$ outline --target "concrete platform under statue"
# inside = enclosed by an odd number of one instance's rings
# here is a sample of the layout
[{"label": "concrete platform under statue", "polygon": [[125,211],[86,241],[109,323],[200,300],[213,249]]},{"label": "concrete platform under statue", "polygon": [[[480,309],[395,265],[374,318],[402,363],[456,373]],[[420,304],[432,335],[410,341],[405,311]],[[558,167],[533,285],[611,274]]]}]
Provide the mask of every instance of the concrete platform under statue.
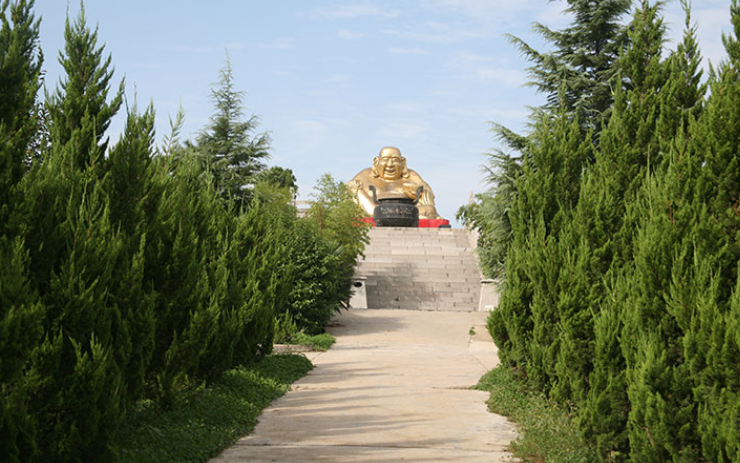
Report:
[{"label": "concrete platform under statue", "polygon": [[404,309],[408,310],[478,312],[481,298],[481,275],[465,229],[392,227],[374,227],[369,232],[370,243],[365,247],[364,256],[358,263],[354,276],[356,280],[365,279],[364,303],[368,309]]},{"label": "concrete platform under statue", "polygon": [[391,226],[419,227],[423,228],[436,227],[449,228],[449,221],[441,217],[436,211],[434,194],[430,186],[414,171],[407,168],[406,161],[397,147],[386,147],[381,149],[379,155],[374,158],[372,167],[363,169],[347,184],[355,201],[361,206],[368,216],[363,220],[378,227]]}]

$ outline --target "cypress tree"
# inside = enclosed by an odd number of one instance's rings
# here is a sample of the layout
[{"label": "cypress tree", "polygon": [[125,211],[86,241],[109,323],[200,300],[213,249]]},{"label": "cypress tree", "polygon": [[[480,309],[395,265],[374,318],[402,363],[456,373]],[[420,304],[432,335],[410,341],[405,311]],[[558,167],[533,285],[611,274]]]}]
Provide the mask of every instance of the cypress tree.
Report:
[{"label": "cypress tree", "polygon": [[154,109],[150,106],[142,115],[137,114],[135,106],[128,115],[126,125],[120,141],[111,148],[107,163],[108,172],[103,181],[107,196],[112,224],[122,235],[125,242],[125,250],[120,261],[115,267],[114,285],[110,287],[111,301],[121,312],[121,330],[125,331],[131,342],[126,342],[122,339],[116,345],[116,359],[123,367],[129,397],[131,402],[140,396],[154,344],[153,336],[155,327],[154,304],[155,293],[145,281],[147,232],[154,226],[155,213],[161,191],[153,180],[153,168],[150,161],[154,151]]},{"label": "cypress tree", "polygon": [[11,189],[20,181],[26,169],[27,153],[37,129],[36,99],[40,84],[42,57],[38,42],[40,20],[36,20],[32,12],[34,1],[22,0],[11,4],[9,0],[4,0],[0,5],[0,86],[3,90],[0,96],[0,225],[0,233],[4,233],[10,218]]},{"label": "cypress tree", "polygon": [[[624,391],[620,390],[625,380],[621,372],[623,361],[615,350],[621,335],[621,320],[615,315],[622,313],[619,298],[624,293],[618,288],[608,288],[605,284],[625,281],[624,268],[631,261],[632,231],[635,221],[630,207],[651,164],[661,158],[655,129],[659,115],[661,89],[665,86],[666,72],[661,56],[664,26],[658,14],[659,6],[642,2],[629,28],[630,46],[619,60],[622,71],[620,79],[627,89],[617,86],[608,126],[601,132],[598,150],[595,155],[595,162],[584,177],[580,197],[572,219],[561,239],[563,255],[569,256],[560,270],[571,282],[553,297],[560,304],[562,346],[555,367],[559,379],[553,387],[552,396],[562,402],[573,402],[580,413],[580,422],[587,436],[595,437],[604,458],[626,452]],[[609,441],[603,439],[604,434],[615,440]]]},{"label": "cypress tree", "polygon": [[101,169],[109,140],[105,134],[112,118],[119,110],[122,102],[124,86],[124,80],[120,82],[118,90],[109,101],[108,97],[113,72],[110,55],[103,57],[104,46],[97,47],[98,29],[90,30],[86,22],[84,5],[81,4],[81,12],[73,24],[67,17],[64,30],[65,44],[64,52],[60,51],[59,61],[65,71],[66,79],[62,80],[53,94],[47,97],[47,106],[49,113],[49,127],[51,142],[56,150],[67,155],[65,163],[67,169],[83,170],[88,166],[96,166]]},{"label": "cypress tree", "polygon": [[700,85],[699,55],[690,21],[688,5],[684,4],[687,25],[684,40],[668,60],[669,78],[660,91],[665,96],[659,107],[660,115],[656,124],[657,148],[663,157],[653,173],[649,173],[627,215],[634,218],[633,226],[626,220],[623,230],[631,226],[639,230],[635,234],[628,283],[631,289],[624,299],[622,312],[626,332],[633,333],[623,341],[631,409],[628,423],[632,458],[648,461],[663,461],[670,459],[693,461],[700,456],[695,426],[696,420],[690,382],[686,381],[690,374],[682,352],[683,338],[689,324],[690,316],[685,306],[667,304],[672,281],[681,269],[691,264],[685,252],[682,259],[680,250],[689,236],[696,216],[693,194],[699,170],[696,156],[688,146],[697,135],[691,128],[696,116],[700,115],[704,85]]},{"label": "cypress tree", "polygon": [[29,228],[26,241],[30,252],[30,281],[46,308],[43,341],[32,353],[26,383],[30,410],[36,426],[39,451],[47,461],[110,461],[115,455],[113,437],[126,410],[127,394],[123,366],[128,365],[131,341],[130,334],[110,290],[116,286],[115,269],[127,260],[124,236],[112,224],[109,205],[102,178],[106,170],[104,157],[107,141],[103,141],[110,119],[120,105],[121,91],[107,104],[110,58],[101,62],[102,48],[96,47],[97,33],[90,32],[85,22],[83,9],[73,26],[67,18],[65,33],[65,53],[59,56],[67,74],[54,95],[49,98],[51,145],[47,158],[24,178],[24,211]]},{"label": "cypress tree", "polygon": [[190,316],[205,303],[207,292],[205,268],[208,262],[212,216],[215,212],[206,208],[203,199],[207,187],[203,180],[203,170],[190,156],[182,156],[175,163],[169,155],[154,163],[153,179],[161,193],[153,221],[146,238],[147,247],[145,273],[145,280],[157,295],[154,306],[156,321],[153,352],[148,377],[156,386],[157,399],[165,406],[169,403],[178,387],[184,386],[183,382],[192,367],[190,358],[179,354],[175,345],[190,322]]},{"label": "cypress tree", "polygon": [[0,86],[3,90],[0,96],[0,261],[2,265],[0,272],[0,453],[6,461],[15,462],[32,458],[35,453],[35,430],[28,414],[28,401],[23,384],[31,350],[37,345],[42,334],[39,324],[44,315],[44,309],[29,279],[29,259],[25,241],[25,229],[17,202],[22,196],[19,185],[27,168],[27,155],[37,128],[37,119],[35,102],[40,84],[40,73],[42,57],[38,42],[40,21],[35,19],[32,10],[34,2],[22,0],[12,3],[6,0],[0,3]]},{"label": "cypress tree", "polygon": [[591,145],[590,137],[582,140],[578,120],[561,113],[551,119],[543,119],[538,123],[535,140],[529,148],[530,157],[525,160],[517,186],[519,193],[510,214],[514,239],[510,254],[511,261],[507,265],[507,278],[499,307],[491,316],[488,323],[489,329],[500,350],[503,362],[521,369],[533,384],[548,389],[553,375],[552,365],[558,349],[554,336],[553,324],[558,322],[557,301],[552,299],[563,283],[556,269],[563,263],[554,261],[555,238],[567,219],[578,198],[580,177],[584,164],[590,155]]},{"label": "cypress tree", "polygon": [[695,207],[701,211],[697,216],[692,234],[693,241],[687,244],[684,251],[693,257],[693,266],[681,273],[682,279],[677,278],[672,293],[671,306],[687,306],[694,309],[683,347],[683,352],[692,374],[694,399],[698,410],[697,426],[704,459],[721,462],[736,461],[740,456],[740,442],[737,432],[740,404],[740,354],[740,339],[737,328],[738,300],[737,280],[740,257],[738,238],[740,227],[737,210],[740,187],[734,183],[738,180],[740,110],[737,103],[740,92],[738,69],[740,65],[740,4],[733,0],[730,10],[733,33],[722,37],[728,57],[710,77],[711,92],[699,124],[698,134],[692,141],[699,158],[700,172],[695,191]]}]

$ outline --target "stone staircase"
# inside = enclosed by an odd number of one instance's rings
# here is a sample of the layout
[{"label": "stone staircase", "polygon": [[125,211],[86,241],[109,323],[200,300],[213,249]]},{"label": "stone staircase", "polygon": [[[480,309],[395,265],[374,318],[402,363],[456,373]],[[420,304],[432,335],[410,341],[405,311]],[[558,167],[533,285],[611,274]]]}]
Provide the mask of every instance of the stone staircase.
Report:
[{"label": "stone staircase", "polygon": [[464,311],[474,311],[478,309],[481,284],[481,275],[466,231],[461,229],[375,227],[370,232],[370,242],[365,251],[365,259],[360,261],[355,272],[355,278],[364,279],[368,308],[391,308],[417,310]]}]

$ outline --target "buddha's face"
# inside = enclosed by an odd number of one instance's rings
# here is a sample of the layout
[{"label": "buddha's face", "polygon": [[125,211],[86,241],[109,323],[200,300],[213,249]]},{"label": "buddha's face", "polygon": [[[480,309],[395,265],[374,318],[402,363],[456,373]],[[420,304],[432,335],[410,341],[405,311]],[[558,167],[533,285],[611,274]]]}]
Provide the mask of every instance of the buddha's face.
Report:
[{"label": "buddha's face", "polygon": [[395,180],[401,177],[403,173],[405,165],[405,160],[397,149],[384,149],[376,159],[376,168],[379,174],[386,180]]}]

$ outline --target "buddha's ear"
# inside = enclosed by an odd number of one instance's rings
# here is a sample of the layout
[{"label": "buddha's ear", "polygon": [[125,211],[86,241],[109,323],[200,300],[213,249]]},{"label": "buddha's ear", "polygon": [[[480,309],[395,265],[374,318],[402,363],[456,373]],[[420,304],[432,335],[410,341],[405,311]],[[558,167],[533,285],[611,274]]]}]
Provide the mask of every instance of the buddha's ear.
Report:
[{"label": "buddha's ear", "polygon": [[379,157],[375,156],[377,157],[374,157],[373,164],[371,171],[372,176],[376,178],[380,176],[380,174],[378,170]]},{"label": "buddha's ear", "polygon": [[406,159],[405,157],[401,157],[402,165],[402,177],[404,178],[408,178],[409,176],[409,172],[408,172]]}]

